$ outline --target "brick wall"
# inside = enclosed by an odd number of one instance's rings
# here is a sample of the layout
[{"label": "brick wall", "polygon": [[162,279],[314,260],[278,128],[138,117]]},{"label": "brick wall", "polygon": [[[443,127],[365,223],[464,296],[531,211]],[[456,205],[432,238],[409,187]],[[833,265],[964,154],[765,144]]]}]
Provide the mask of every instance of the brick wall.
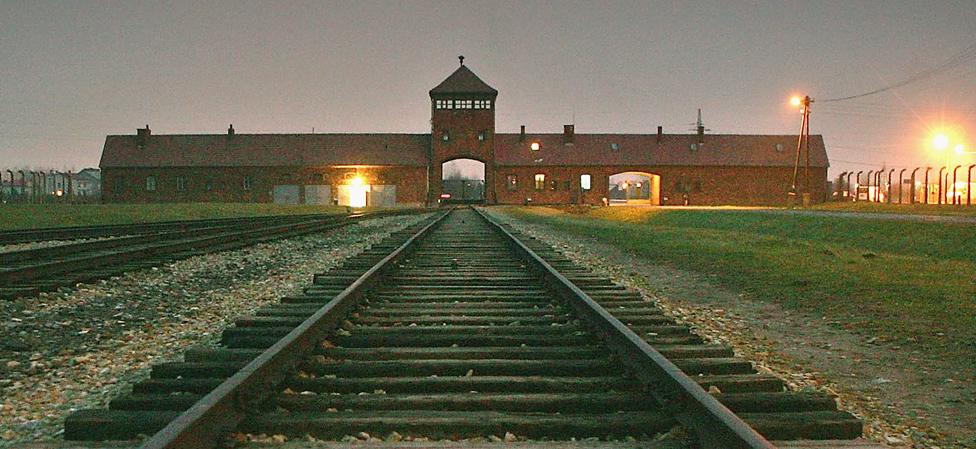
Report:
[{"label": "brick wall", "polygon": [[[321,167],[215,167],[211,168],[104,168],[102,177],[103,201],[111,203],[184,202],[273,202],[272,192],[274,185],[330,185],[334,196],[338,185],[344,184],[347,178],[359,174],[370,184],[397,185],[397,203],[416,204],[424,202],[427,189],[425,167],[373,167],[357,168]],[[147,179],[150,175],[155,177],[156,191],[147,191]],[[185,179],[185,190],[178,189],[179,176]],[[245,190],[244,183],[245,177],[250,177],[250,186]],[[300,189],[300,194],[304,196],[304,189]]]},{"label": "brick wall", "polygon": [[[684,205],[685,194],[690,205],[786,205],[793,167],[584,167],[572,166],[544,167],[504,166],[497,168],[495,188],[499,204],[524,204],[529,197],[533,204],[601,204],[603,198],[609,196],[609,177],[615,174],[632,171],[660,175],[660,198],[663,205]],[[811,169],[813,197],[813,202],[823,202],[826,198],[826,168]],[[591,190],[584,192],[580,190],[580,177],[583,173],[591,175]],[[537,173],[545,174],[545,188],[536,190],[534,178]],[[516,190],[510,190],[508,183],[508,175],[515,175],[517,179]],[[799,183],[802,188],[802,170]],[[552,188],[552,181],[556,181],[555,189]]]}]

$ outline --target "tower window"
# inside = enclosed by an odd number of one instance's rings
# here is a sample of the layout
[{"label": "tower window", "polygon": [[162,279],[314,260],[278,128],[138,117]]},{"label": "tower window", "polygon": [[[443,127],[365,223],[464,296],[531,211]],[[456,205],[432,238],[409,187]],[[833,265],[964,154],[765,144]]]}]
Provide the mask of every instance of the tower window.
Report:
[{"label": "tower window", "polygon": [[474,109],[490,109],[491,107],[491,100],[474,100]]},{"label": "tower window", "polygon": [[545,188],[545,178],[546,178],[545,174],[538,173],[540,174],[535,174],[534,179],[535,183],[534,188],[535,186],[535,190],[544,190]]}]

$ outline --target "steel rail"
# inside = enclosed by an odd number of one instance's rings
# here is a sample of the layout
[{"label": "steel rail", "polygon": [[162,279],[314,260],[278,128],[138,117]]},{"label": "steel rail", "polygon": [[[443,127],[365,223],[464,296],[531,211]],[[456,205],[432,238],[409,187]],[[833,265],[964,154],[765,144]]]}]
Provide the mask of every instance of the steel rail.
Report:
[{"label": "steel rail", "polygon": [[302,359],[336,328],[343,317],[361,302],[364,292],[378,283],[403,255],[440,223],[449,210],[442,213],[359,277],[346,288],[285,336],[250,362],[141,445],[141,449],[194,449],[213,448],[219,446],[224,438],[245,416],[247,410],[253,410],[274,394],[274,386],[282,381]]},{"label": "steel rail", "polygon": [[629,366],[637,378],[645,384],[649,393],[663,405],[674,411],[679,422],[696,432],[700,445],[704,449],[775,449],[776,447],[706,391],[679,368],[615,317],[498,222],[479,208],[474,209],[506,237],[517,253],[536,271],[542,276],[546,284],[569,305],[603,337],[608,345],[617,351],[621,362]]}]

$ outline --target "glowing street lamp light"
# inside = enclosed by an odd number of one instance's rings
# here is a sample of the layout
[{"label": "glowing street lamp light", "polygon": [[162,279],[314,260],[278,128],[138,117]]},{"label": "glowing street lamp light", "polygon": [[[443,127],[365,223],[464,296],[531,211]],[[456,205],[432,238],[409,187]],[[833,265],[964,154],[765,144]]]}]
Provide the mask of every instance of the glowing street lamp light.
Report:
[{"label": "glowing street lamp light", "polygon": [[943,133],[937,133],[933,138],[933,147],[938,150],[945,150],[949,145],[949,139],[947,135]]}]

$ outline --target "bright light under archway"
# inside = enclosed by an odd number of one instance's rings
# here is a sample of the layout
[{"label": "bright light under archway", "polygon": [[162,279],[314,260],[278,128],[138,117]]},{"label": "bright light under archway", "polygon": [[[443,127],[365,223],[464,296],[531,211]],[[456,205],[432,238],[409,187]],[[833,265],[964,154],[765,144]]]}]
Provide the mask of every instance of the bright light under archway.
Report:
[{"label": "bright light under archway", "polygon": [[367,203],[367,194],[369,187],[361,176],[355,176],[349,180],[347,185],[349,190],[349,206],[356,208],[366,207]]}]

